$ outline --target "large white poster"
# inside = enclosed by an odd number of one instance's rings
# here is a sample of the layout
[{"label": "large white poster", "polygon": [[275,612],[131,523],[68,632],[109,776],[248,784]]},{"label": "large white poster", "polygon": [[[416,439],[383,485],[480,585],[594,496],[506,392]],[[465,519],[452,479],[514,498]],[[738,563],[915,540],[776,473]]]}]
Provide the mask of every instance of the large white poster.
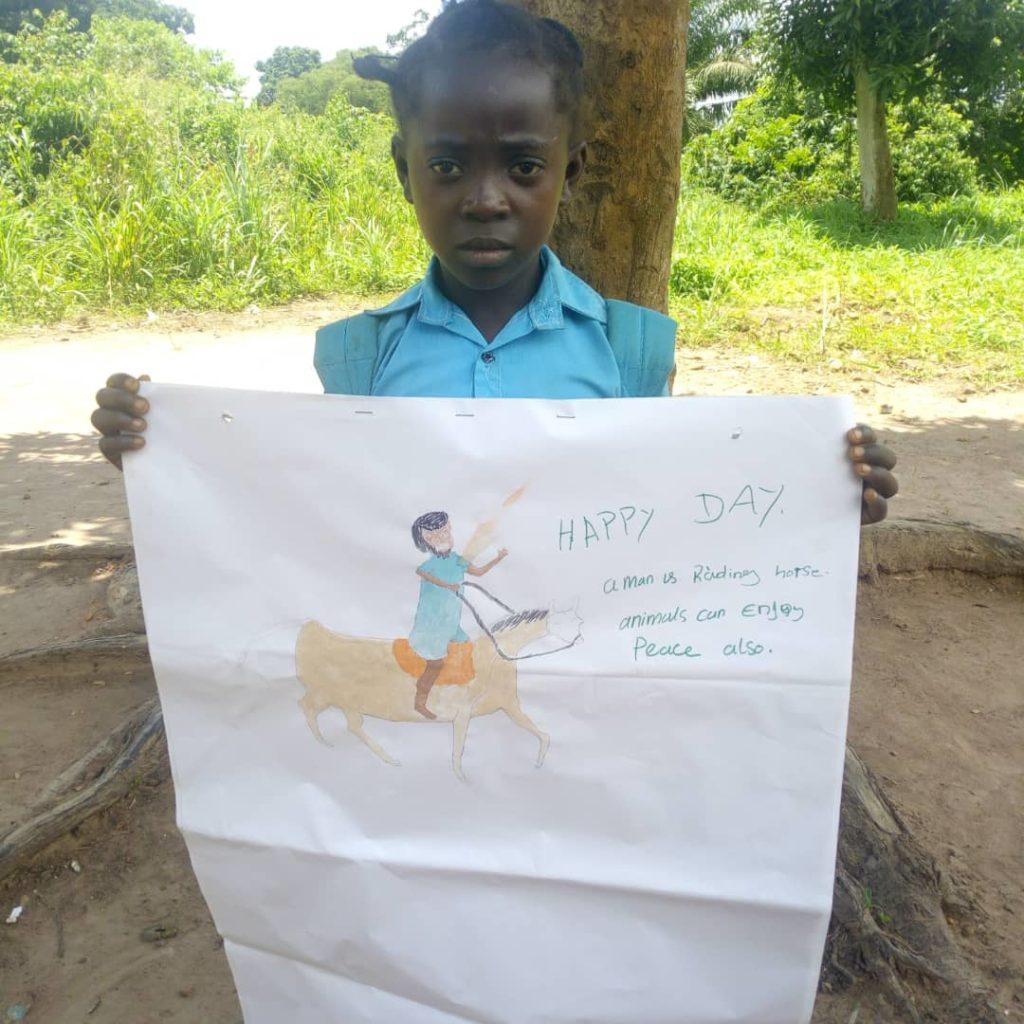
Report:
[{"label": "large white poster", "polygon": [[844,456],[851,403],[829,398],[752,398],[570,402],[318,397],[153,385],[147,448],[124,460],[148,631],[167,728],[182,831],[231,963],[248,1024],[485,1024],[714,1024],[792,1024],[809,1019],[830,905],[850,675],[860,488]]}]

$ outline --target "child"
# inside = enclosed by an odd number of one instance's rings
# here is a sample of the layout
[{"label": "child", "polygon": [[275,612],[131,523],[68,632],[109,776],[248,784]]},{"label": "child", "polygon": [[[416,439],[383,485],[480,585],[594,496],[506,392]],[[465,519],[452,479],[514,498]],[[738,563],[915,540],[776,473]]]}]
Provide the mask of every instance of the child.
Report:
[{"label": "child", "polygon": [[[398,58],[364,57],[355,62],[359,74],[388,83],[398,124],[391,151],[400,182],[434,255],[424,279],[386,307],[332,324],[317,333],[315,362],[327,392],[401,396],[596,398],[667,394],[674,346],[674,324],[654,311],[608,302],[562,266],[546,244],[560,204],[570,201],[588,158],[580,120],[583,57],[578,42],[566,26],[494,0],[466,0],[439,14],[426,33]],[[139,380],[117,373],[98,394],[93,419],[104,455],[119,467],[123,453],[142,449],[149,403],[138,396]],[[862,522],[877,522],[886,516],[886,500],[896,494],[895,457],[864,424],[848,431],[848,456],[863,484]],[[634,336],[623,337],[622,323],[636,324]]]},{"label": "child", "polygon": [[417,712],[429,720],[437,717],[427,706],[427,699],[444,666],[450,643],[463,644],[470,642],[461,625],[462,603],[458,595],[465,575],[483,576],[508,556],[504,548],[486,566],[476,567],[455,551],[450,519],[446,512],[431,512],[418,517],[412,526],[412,538],[417,549],[432,556],[416,569],[421,579],[419,600],[409,643],[413,651],[427,663],[417,682],[414,706]]}]

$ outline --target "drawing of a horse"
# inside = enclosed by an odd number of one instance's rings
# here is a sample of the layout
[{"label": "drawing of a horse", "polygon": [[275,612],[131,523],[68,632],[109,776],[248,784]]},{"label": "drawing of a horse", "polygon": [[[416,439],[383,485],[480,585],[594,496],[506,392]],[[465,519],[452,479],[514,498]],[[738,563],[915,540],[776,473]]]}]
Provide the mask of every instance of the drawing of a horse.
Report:
[{"label": "drawing of a horse", "polygon": [[[307,690],[298,702],[316,739],[326,743],[318,724],[319,714],[333,706],[345,714],[349,731],[363,741],[376,755],[389,764],[398,764],[364,729],[365,716],[396,722],[432,724],[413,709],[415,682],[396,662],[390,640],[347,636],[333,632],[314,620],[305,622],[300,629],[296,643],[295,661],[298,678]],[[453,723],[452,767],[458,778],[463,779],[462,758],[471,719],[503,711],[513,723],[533,734],[539,741],[537,767],[542,765],[549,746],[549,736],[538,727],[521,708],[517,688],[517,662],[501,657],[495,642],[512,658],[530,644],[549,635],[549,612],[540,610],[515,613],[490,628],[495,640],[483,635],[473,643],[475,677],[465,685],[435,685],[428,702],[438,721]]]}]

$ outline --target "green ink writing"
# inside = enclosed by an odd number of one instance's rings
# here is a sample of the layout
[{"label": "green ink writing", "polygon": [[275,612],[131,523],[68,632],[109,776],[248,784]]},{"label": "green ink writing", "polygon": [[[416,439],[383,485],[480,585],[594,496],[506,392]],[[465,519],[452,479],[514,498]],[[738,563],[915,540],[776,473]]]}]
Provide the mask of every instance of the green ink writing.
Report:
[{"label": "green ink writing", "polygon": [[601,510],[591,515],[572,516],[560,519],[557,542],[559,551],[571,551],[578,548],[585,550],[597,544],[611,542],[617,539],[631,539],[640,544],[655,514],[655,509],[626,504],[617,510]]},{"label": "green ink writing", "polygon": [[754,485],[745,484],[729,505],[723,496],[710,492],[700,492],[696,496],[700,503],[699,517],[692,520],[698,524],[704,525],[719,522],[723,517],[739,514],[744,510],[757,521],[757,528],[762,527],[770,514],[777,506],[785,488],[782,484],[776,489],[757,486],[755,491]]},{"label": "green ink writing", "polygon": [[685,646],[679,642],[661,645],[648,641],[645,637],[637,636],[634,642],[634,661],[639,660],[642,655],[648,658],[663,657],[676,657],[697,658],[701,657],[700,652],[694,650],[691,644]]},{"label": "green ink writing", "polygon": [[620,620],[618,630],[623,631],[678,622],[686,623],[687,619],[686,609],[677,606],[670,611],[662,611],[632,614],[624,617]]}]

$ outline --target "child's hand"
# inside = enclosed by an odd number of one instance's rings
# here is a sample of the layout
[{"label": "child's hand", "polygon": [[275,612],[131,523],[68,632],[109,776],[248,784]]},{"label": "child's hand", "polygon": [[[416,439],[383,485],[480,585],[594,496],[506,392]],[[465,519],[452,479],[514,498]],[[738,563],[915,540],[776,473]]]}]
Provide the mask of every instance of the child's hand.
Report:
[{"label": "child's hand", "polygon": [[135,378],[127,374],[119,373],[111,376],[104,387],[96,394],[97,408],[91,416],[92,425],[103,435],[99,441],[99,447],[104,456],[117,468],[121,470],[123,453],[139,449],[145,445],[145,439],[139,435],[148,427],[142,415],[150,410],[150,405],[147,400],[138,396],[140,381],[148,381],[149,377],[145,375]]},{"label": "child's hand", "polygon": [[888,447],[878,443],[873,430],[868,425],[859,424],[845,435],[850,443],[848,454],[856,474],[863,481],[863,494],[861,512],[861,524],[881,522],[887,516],[887,501],[898,493],[898,481],[891,471],[896,465],[896,457]]}]

